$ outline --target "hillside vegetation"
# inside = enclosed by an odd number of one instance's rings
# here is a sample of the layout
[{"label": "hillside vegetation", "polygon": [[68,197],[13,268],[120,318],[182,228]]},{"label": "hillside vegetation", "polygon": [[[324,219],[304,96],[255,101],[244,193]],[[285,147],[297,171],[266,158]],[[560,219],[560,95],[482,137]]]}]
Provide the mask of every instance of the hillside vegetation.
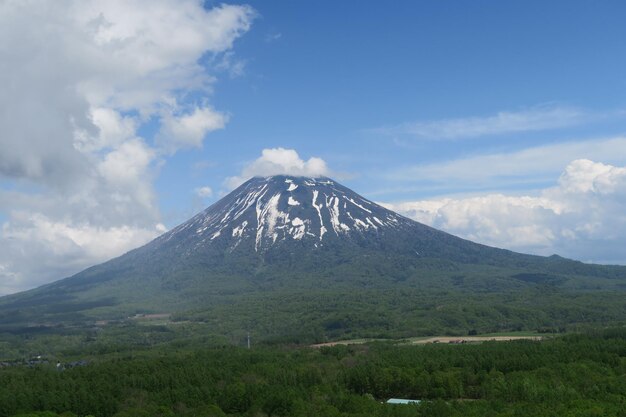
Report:
[{"label": "hillside vegetation", "polygon": [[591,325],[617,325],[626,322],[626,267],[585,264],[556,256],[544,257],[522,254],[474,243],[424,225],[379,206],[329,178],[275,177],[253,178],[199,214],[142,247],[73,276],[29,291],[0,298],[0,331],[11,334],[45,330],[91,329],[103,320],[120,322],[138,314],[171,314],[174,321],[200,323],[207,334],[236,341],[249,331],[256,340],[307,343],[341,338],[370,337],[395,338],[413,336],[525,330],[555,332]]}]

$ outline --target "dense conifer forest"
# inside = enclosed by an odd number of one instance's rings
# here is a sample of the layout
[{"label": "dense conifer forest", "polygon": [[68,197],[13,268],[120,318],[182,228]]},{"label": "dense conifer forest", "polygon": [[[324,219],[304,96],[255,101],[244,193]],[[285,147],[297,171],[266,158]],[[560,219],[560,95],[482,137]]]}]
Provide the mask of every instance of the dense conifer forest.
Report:
[{"label": "dense conifer forest", "polygon": [[[375,343],[317,348],[278,345],[254,346],[249,350],[241,347],[215,346],[156,347],[83,357],[83,362],[16,363],[6,364],[0,370],[0,417],[21,416],[57,417],[90,416],[100,417],[197,416],[470,416],[626,416],[626,328],[567,335],[539,341],[490,342],[463,345],[433,344],[419,346],[400,343]],[[418,405],[390,405],[383,402],[392,397],[422,400]]]}]

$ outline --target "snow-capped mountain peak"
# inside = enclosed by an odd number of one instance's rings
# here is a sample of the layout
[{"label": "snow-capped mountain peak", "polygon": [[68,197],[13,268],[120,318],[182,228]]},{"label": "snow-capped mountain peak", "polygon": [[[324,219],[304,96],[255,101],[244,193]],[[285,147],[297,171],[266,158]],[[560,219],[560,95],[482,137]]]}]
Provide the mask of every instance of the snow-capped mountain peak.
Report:
[{"label": "snow-capped mountain peak", "polygon": [[388,229],[396,229],[413,222],[364,198],[336,182],[326,177],[316,178],[288,176],[254,177],[204,211],[160,238],[166,241],[182,233],[187,235],[193,233],[198,241],[207,244],[218,241],[226,243],[227,248],[232,250],[248,239],[254,239],[254,247],[257,252],[282,242],[301,241],[316,247],[323,245],[330,239],[341,238],[361,238],[381,233]]}]

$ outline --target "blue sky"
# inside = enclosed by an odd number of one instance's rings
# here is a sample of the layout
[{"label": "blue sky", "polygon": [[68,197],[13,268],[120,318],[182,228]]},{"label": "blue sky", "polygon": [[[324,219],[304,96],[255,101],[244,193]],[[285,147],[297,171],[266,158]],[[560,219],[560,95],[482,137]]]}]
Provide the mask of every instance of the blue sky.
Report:
[{"label": "blue sky", "polygon": [[218,3],[196,0],[64,1],[38,5],[9,1],[0,7],[0,155],[0,295],[52,281],[138,246],[214,202],[248,176],[281,173],[332,176],[355,191],[419,221],[481,243],[542,255],[555,253],[585,261],[626,264],[626,132],[626,6],[622,1],[420,2],[307,1]]},{"label": "blue sky", "polygon": [[[594,4],[587,2],[406,2],[393,3],[331,2],[249,3],[260,13],[249,33],[236,42],[236,57],[246,62],[244,75],[234,78],[222,76],[212,99],[216,107],[233,114],[227,128],[208,137],[202,150],[195,150],[168,162],[158,181],[166,189],[178,181],[186,165],[208,160],[215,165],[203,176],[196,176],[191,182],[219,190],[224,177],[235,174],[241,164],[258,158],[261,148],[282,147],[296,149],[302,157],[320,156],[336,171],[347,174],[345,183],[373,198],[395,201],[428,197],[444,192],[466,192],[464,188],[448,183],[436,188],[420,187],[419,179],[390,180],[387,175],[396,169],[492,152],[509,152],[537,145],[623,134],[626,126],[624,115],[557,128],[495,134],[466,139],[416,138],[409,134],[382,134],[375,129],[413,123],[472,118],[487,118],[502,112],[521,112],[562,108],[603,116],[626,108],[626,76],[623,71],[625,57],[623,16],[626,8],[621,2]],[[554,166],[552,175],[526,184],[477,184],[480,190],[517,190],[554,183],[564,166]],[[169,198],[163,200],[164,207],[173,204]],[[610,163],[624,163],[618,157]]]}]

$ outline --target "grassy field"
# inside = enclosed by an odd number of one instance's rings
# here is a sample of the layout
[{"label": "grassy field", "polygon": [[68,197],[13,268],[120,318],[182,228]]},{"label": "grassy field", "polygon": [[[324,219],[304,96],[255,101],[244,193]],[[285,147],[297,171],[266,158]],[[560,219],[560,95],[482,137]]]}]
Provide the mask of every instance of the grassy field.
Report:
[{"label": "grassy field", "polygon": [[336,341],[324,343],[314,344],[311,346],[316,347],[342,345],[349,345],[362,344],[374,342],[393,342],[403,344],[417,344],[440,343],[452,343],[456,341],[462,341],[465,343],[478,343],[488,341],[501,341],[524,340],[542,340],[550,336],[535,332],[504,332],[502,333],[495,333],[467,336],[438,336],[418,337],[399,339],[365,338]]}]

